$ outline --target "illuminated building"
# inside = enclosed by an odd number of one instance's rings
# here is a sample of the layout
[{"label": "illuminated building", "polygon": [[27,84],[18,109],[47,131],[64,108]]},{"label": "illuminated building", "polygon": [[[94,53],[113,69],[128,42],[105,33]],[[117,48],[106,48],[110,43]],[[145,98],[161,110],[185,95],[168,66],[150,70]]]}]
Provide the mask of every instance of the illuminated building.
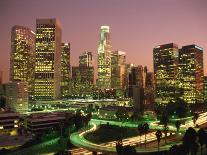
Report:
[{"label": "illuminated building", "polygon": [[[79,58],[79,66],[76,66],[72,67],[72,71],[73,89],[73,94],[80,96],[90,96],[92,93],[93,88],[94,84],[94,68],[88,61],[82,61],[84,56],[88,55],[84,52]],[[89,53],[90,57],[90,62],[93,62],[93,56],[91,52]],[[85,60],[85,58],[83,59]]]},{"label": "illuminated building", "polygon": [[93,92],[92,91],[94,83],[94,67],[78,66],[76,67],[72,67],[72,72],[73,88],[73,94],[82,95],[82,94],[89,95]]},{"label": "illuminated building", "polygon": [[204,76],[204,100],[206,103],[207,99],[207,76]]},{"label": "illuminated building", "polygon": [[59,22],[55,19],[37,19],[36,22],[36,53],[35,74],[35,98],[38,100],[49,100],[58,99],[61,95],[60,89],[61,77],[61,28]]},{"label": "illuminated building", "polygon": [[126,84],[126,56],[125,52],[119,51],[114,51],[113,53],[112,51],[111,60],[111,87],[114,88],[121,88],[121,89],[125,88]]},{"label": "illuminated building", "polygon": [[138,66],[134,66],[133,64],[129,64],[128,66],[127,64],[127,69],[128,75],[127,79],[128,83],[128,93],[129,97],[130,97],[134,96],[132,95],[133,93],[133,87],[144,88],[145,88],[146,76],[147,68],[140,65]]},{"label": "illuminated building", "polygon": [[203,102],[204,77],[203,62],[203,48],[200,47],[196,45],[186,45],[188,46],[183,46],[179,51],[179,72],[180,86],[182,89],[182,94],[181,98],[186,102],[190,104],[200,102],[200,103]]},{"label": "illuminated building", "polygon": [[27,82],[23,82],[19,81],[21,82],[10,82],[5,84],[5,89],[6,103],[6,107],[12,110],[20,113],[24,113],[28,111],[28,84]]},{"label": "illuminated building", "polygon": [[81,56],[79,56],[79,66],[82,66],[93,67],[93,56],[91,52],[84,52],[84,54],[83,52]]},{"label": "illuminated building", "polygon": [[176,44],[172,43],[168,44],[162,45],[160,45],[154,48],[153,51],[154,70],[155,82],[155,102],[161,104],[166,104],[175,99],[179,93],[177,91],[178,83],[177,78],[178,58],[178,47]]},{"label": "illuminated building", "polygon": [[0,134],[3,133],[8,133],[12,130],[16,128],[17,130],[18,126],[19,118],[19,114],[15,112],[9,111],[0,111]]},{"label": "illuminated building", "polygon": [[38,113],[34,114],[27,116],[23,118],[24,120],[24,125],[27,130],[34,134],[43,132],[44,131],[48,129],[56,129],[60,130],[60,127],[61,123],[64,123],[66,118],[65,113]]},{"label": "illuminated building", "polygon": [[11,46],[10,65],[10,81],[24,81],[28,82],[28,87],[29,95],[33,95],[34,89],[33,85],[34,83],[35,60],[35,33],[30,29],[29,28],[17,25],[16,24],[13,28],[12,26],[11,35]]},{"label": "illuminated building", "polygon": [[61,50],[61,94],[62,98],[67,97],[69,94],[70,96],[71,90],[71,77],[70,60],[70,44],[68,43],[62,43]]},{"label": "illuminated building", "polygon": [[109,26],[101,26],[100,37],[99,41],[98,54],[98,73],[97,86],[101,89],[110,89],[111,87],[111,47],[111,41],[110,37]]},{"label": "illuminated building", "polygon": [[145,97],[145,103],[150,106],[148,107],[151,108],[151,106],[154,102],[154,89],[155,91],[154,84],[154,74],[151,72],[147,72],[146,77],[146,86],[144,91]]}]

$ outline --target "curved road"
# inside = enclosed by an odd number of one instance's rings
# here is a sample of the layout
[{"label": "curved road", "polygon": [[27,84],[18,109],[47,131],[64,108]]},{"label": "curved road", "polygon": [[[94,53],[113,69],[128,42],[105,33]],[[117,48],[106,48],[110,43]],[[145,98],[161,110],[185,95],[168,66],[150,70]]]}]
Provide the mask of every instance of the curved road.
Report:
[{"label": "curved road", "polygon": [[[107,153],[116,153],[115,142],[116,141],[106,143],[98,144],[93,143],[85,139],[84,136],[86,134],[92,132],[96,130],[100,124],[106,124],[108,121],[111,125],[112,124],[120,126],[133,127],[137,127],[137,124],[133,123],[125,122],[125,123],[113,121],[100,120],[92,119],[91,122],[92,126],[93,125],[89,130],[85,130],[81,131],[71,134],[70,139],[72,143],[76,146],[84,148],[91,151]],[[138,136],[134,136],[136,137],[128,138],[124,139],[123,142],[124,145],[135,145],[138,143],[140,143],[140,137]],[[198,119],[196,123],[199,125],[201,125],[207,122],[207,112],[200,114]],[[157,148],[145,149],[144,148],[142,149],[138,148],[136,149],[137,153],[149,152],[153,152],[157,151]],[[190,121],[188,121],[185,125],[181,125],[181,130],[184,131],[189,127],[193,127],[194,125],[192,120]],[[156,140],[156,137],[154,132],[147,134],[147,142],[154,141]],[[155,123],[150,123],[150,128],[153,129],[163,129],[163,127],[162,125],[158,125],[156,121]],[[171,145],[160,146],[160,151],[164,150],[168,150],[171,146]],[[174,132],[177,129],[173,126],[169,126],[169,130]],[[144,141],[144,136],[145,135],[141,136],[141,143],[145,142]]]}]

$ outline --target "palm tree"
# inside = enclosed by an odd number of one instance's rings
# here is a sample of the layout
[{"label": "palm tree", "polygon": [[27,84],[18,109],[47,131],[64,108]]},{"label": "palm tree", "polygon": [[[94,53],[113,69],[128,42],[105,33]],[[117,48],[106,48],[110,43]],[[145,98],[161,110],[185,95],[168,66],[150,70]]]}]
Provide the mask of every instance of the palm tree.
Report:
[{"label": "palm tree", "polygon": [[180,129],[181,123],[178,119],[175,123],[176,129],[177,129],[177,133],[178,133]]},{"label": "palm tree", "polygon": [[193,113],[193,117],[192,118],[194,125],[195,127],[196,125],[196,121],[198,120],[199,116],[199,114],[197,113]]},{"label": "palm tree", "polygon": [[140,147],[141,145],[141,137],[143,133],[144,129],[143,128],[143,124],[139,124],[138,127],[139,134],[140,138]]},{"label": "palm tree", "polygon": [[167,141],[167,134],[169,130],[168,126],[165,126],[163,132],[164,130],[165,138],[165,145]]},{"label": "palm tree", "polygon": [[199,140],[198,141],[200,145],[201,153],[201,155],[202,155],[203,151],[203,145],[204,145],[207,138],[207,134],[204,129],[200,128],[202,129],[199,129],[197,133]]},{"label": "palm tree", "polygon": [[198,146],[196,141],[197,139],[197,134],[195,130],[196,129],[194,129],[191,127],[189,127],[186,131],[184,136],[183,138],[183,142],[184,148],[185,148],[187,153],[195,154],[197,151]]},{"label": "palm tree", "polygon": [[158,145],[158,153],[159,151],[159,146],[162,135],[162,134],[161,130],[157,130],[155,134],[157,139]]},{"label": "palm tree", "polygon": [[179,146],[177,145],[173,145],[169,150],[169,155],[174,155],[179,154]]},{"label": "palm tree", "polygon": [[143,131],[145,135],[145,149],[146,147],[146,134],[148,133],[149,129],[149,124],[148,123],[144,123],[143,126]]}]

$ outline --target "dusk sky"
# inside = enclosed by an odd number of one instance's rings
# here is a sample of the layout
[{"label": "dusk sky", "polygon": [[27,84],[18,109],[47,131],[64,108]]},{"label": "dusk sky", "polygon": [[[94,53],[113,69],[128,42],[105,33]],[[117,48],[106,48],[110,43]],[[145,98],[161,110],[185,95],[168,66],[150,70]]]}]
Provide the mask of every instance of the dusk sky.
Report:
[{"label": "dusk sky", "polygon": [[9,67],[11,27],[15,25],[20,25],[30,27],[35,33],[35,26],[36,18],[57,18],[60,22],[62,26],[62,42],[71,42],[71,65],[78,65],[78,57],[83,51],[88,50],[93,52],[94,56],[94,61],[97,61],[97,52],[99,37],[99,30],[101,25],[109,25],[110,27],[112,43],[112,49],[125,51],[127,55],[127,62],[146,66],[152,71],[153,67],[152,53],[153,49],[156,45],[173,42],[179,45],[179,47],[190,44],[196,44],[204,48],[204,69],[206,74],[207,72],[206,62],[207,38],[207,0],[0,0],[0,70],[3,70],[4,77],[3,78],[4,82],[9,81]]}]

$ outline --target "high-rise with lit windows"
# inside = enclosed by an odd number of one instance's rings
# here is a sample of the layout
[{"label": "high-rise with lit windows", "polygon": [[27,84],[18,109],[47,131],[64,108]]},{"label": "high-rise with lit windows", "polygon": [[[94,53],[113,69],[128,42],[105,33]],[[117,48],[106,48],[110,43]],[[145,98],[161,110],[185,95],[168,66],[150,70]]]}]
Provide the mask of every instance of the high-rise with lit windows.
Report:
[{"label": "high-rise with lit windows", "polygon": [[93,56],[91,52],[85,52],[80,55],[82,56],[79,56],[79,66],[74,66],[72,67],[72,71],[73,89],[73,95],[77,95],[83,97],[83,96],[87,97],[91,97],[93,89],[94,83],[94,68],[92,63],[93,61]]},{"label": "high-rise with lit windows", "polygon": [[36,22],[36,53],[35,74],[35,98],[38,100],[49,100],[58,99],[61,95],[60,89],[61,77],[61,32],[62,34],[61,28],[59,22],[55,19],[37,19]]},{"label": "high-rise with lit windows", "polygon": [[182,94],[181,98],[186,102],[190,104],[199,103],[203,102],[204,79],[203,60],[203,48],[200,47],[196,45],[186,45],[188,46],[183,46],[179,51],[179,71],[180,87],[182,91]]},{"label": "high-rise with lit windows", "polygon": [[114,51],[113,53],[112,51],[111,62],[111,87],[114,88],[125,88],[126,84],[126,53],[122,51]]},{"label": "high-rise with lit windows", "polygon": [[34,91],[34,86],[33,88],[34,81],[35,61],[35,34],[32,30],[28,28],[23,26],[16,25],[12,27],[11,34],[11,45],[10,64],[10,81],[14,82],[15,81],[21,81],[28,82],[28,91],[30,96],[32,96]]},{"label": "high-rise with lit windows", "polygon": [[206,103],[207,99],[207,76],[204,76],[204,100]]},{"label": "high-rise with lit windows", "polygon": [[111,51],[112,49],[110,35],[110,30],[109,26],[101,26],[99,42],[98,53],[98,73],[97,86],[101,89],[110,89],[111,87]]},{"label": "high-rise with lit windows", "polygon": [[160,45],[153,49],[154,72],[155,80],[155,102],[159,104],[168,104],[169,102],[173,102],[178,95],[179,95],[178,88],[177,72],[178,70],[178,47],[176,44],[172,43],[168,44]]},{"label": "high-rise with lit windows", "polygon": [[62,43],[61,48],[61,94],[62,98],[66,97],[71,94],[71,74],[70,57],[70,43]]},{"label": "high-rise with lit windows", "polygon": [[79,56],[79,66],[82,66],[93,67],[93,57],[92,52],[87,51],[83,53]]}]

